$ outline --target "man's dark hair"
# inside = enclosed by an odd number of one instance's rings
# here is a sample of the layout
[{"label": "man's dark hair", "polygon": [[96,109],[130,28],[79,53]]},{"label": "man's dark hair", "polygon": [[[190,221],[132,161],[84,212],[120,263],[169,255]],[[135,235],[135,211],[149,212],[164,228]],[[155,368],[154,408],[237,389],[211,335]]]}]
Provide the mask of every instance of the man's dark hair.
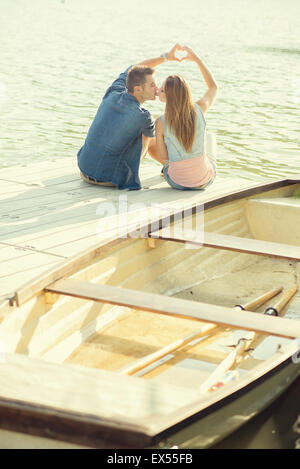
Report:
[{"label": "man's dark hair", "polygon": [[134,89],[134,86],[142,86],[146,81],[146,77],[147,75],[151,75],[154,73],[154,69],[150,67],[141,65],[137,65],[132,67],[129,71],[127,75],[126,82],[126,86],[129,93],[133,93]]}]

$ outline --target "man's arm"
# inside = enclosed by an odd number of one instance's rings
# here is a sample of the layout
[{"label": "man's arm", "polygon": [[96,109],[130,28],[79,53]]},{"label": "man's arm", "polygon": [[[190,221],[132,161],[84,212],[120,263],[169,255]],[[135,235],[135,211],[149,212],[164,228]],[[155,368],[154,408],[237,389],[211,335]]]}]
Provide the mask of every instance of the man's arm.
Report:
[{"label": "man's arm", "polygon": [[166,61],[180,61],[175,55],[177,50],[182,50],[182,46],[178,44],[176,44],[170,51],[166,53],[161,56],[150,59],[145,60],[137,64],[138,65],[144,65],[153,68],[165,62]]},{"label": "man's arm", "polygon": [[[135,65],[144,65],[149,67],[154,68],[159,65],[166,61],[180,61],[175,55],[177,50],[182,50],[182,46],[176,44],[170,51],[166,53],[161,56],[150,59],[145,60]],[[115,89],[121,89],[119,88],[126,89],[126,77],[129,70],[133,65],[127,68],[125,72],[121,73],[117,79],[111,85],[106,92],[104,97],[106,97],[109,92]]]},{"label": "man's arm", "polygon": [[115,90],[120,90],[118,91],[126,90],[126,80],[127,74],[132,65],[131,66],[127,68],[124,72],[122,72],[119,76],[112,84],[106,91],[104,98],[112,91]]}]

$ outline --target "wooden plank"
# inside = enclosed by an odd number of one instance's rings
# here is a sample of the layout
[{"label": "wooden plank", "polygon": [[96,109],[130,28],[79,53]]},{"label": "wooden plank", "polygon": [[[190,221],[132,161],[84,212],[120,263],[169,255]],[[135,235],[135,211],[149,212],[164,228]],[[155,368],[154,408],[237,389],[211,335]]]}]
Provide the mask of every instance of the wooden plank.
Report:
[{"label": "wooden plank", "polygon": [[[74,205],[84,204],[87,197],[86,193],[79,194],[55,192],[51,192],[47,190],[39,190],[35,189],[17,195],[1,202],[1,207],[0,214],[2,217],[3,221],[9,221],[9,215],[12,214],[12,218],[26,219],[32,216],[46,215],[49,217],[50,213],[57,213],[59,209],[71,210]],[[103,197],[95,200],[95,203],[103,201]],[[23,202],[26,198],[26,204]]]},{"label": "wooden plank", "polygon": [[[54,256],[61,259],[67,259],[66,255],[58,254],[54,253],[43,250],[36,249],[35,247],[28,245],[20,245],[1,242],[0,245],[0,261],[3,266],[3,262],[10,262],[14,259],[20,259],[28,254],[33,253],[39,253]],[[1,273],[1,267],[0,270]]]},{"label": "wooden plank", "polygon": [[[228,201],[241,199],[245,196],[256,194],[262,191],[281,187],[289,185],[289,180],[278,181],[267,184],[256,185],[248,181],[227,179],[225,177],[226,185],[223,180],[214,182],[213,191],[192,195],[187,193],[178,195],[176,191],[167,191],[165,195],[163,205],[160,191],[153,190],[145,191],[133,191],[126,194],[129,203],[141,202],[146,204],[147,206],[151,203],[160,208],[160,213],[156,216],[155,222],[160,223],[159,227],[170,222],[170,212],[178,214],[182,213],[182,207],[186,207],[187,203],[190,208],[190,212],[204,203],[206,208],[216,207],[223,203]],[[62,231],[63,225],[60,228],[54,227],[52,222],[52,229],[43,224],[44,231],[36,236],[38,225],[36,225],[27,231],[24,224],[25,233],[21,230],[15,233],[15,236],[9,235],[9,241],[15,244],[27,243],[33,239],[42,237],[46,240],[38,248],[49,251],[49,244],[56,247],[57,243],[54,239],[52,244],[47,242],[48,236]],[[15,285],[17,303],[25,301],[41,289],[50,282],[60,278],[63,267],[60,267],[58,272],[51,271],[50,274],[38,279],[32,277],[32,282],[20,287],[19,283]],[[95,249],[99,253],[107,244],[108,250],[112,240],[106,241],[101,237],[99,244],[93,245],[87,242],[88,249],[84,252],[82,256],[78,256],[84,263],[86,258],[94,258],[93,250]],[[95,235],[95,226],[97,222],[96,218],[87,223],[82,232],[82,236],[68,236],[69,240],[75,240],[83,236]],[[103,194],[111,201],[117,202],[121,192],[107,188],[99,189],[98,195]],[[147,220],[141,230],[147,234],[153,228]],[[72,230],[76,230],[86,223],[79,224],[75,216],[73,226],[70,225]],[[74,264],[72,259],[65,268],[68,273],[72,265],[79,267],[78,261],[76,259]],[[231,187],[231,191],[224,195],[224,187]],[[86,184],[87,188],[95,188]],[[291,182],[296,185],[296,180]],[[153,216],[150,221],[155,221]],[[53,216],[49,216],[50,221]],[[57,254],[62,254],[58,250]],[[95,239],[93,236],[91,242]]]},{"label": "wooden plank", "polygon": [[131,377],[119,375],[101,370],[93,370],[79,366],[51,363],[17,354],[6,354],[5,363],[1,368],[0,383],[0,401],[1,427],[17,431],[61,438],[77,442],[82,438],[82,444],[95,444],[98,448],[112,440],[124,446],[133,445],[143,446],[150,443],[148,435],[151,431],[147,424],[148,418],[165,416],[194,401],[198,394],[192,390],[184,389]]},{"label": "wooden plank", "polygon": [[180,233],[180,236],[170,234],[171,228],[165,228],[156,232],[152,232],[149,236],[153,238],[192,244],[200,247],[203,246],[221,249],[225,249],[244,253],[276,257],[291,260],[300,260],[300,248],[296,246],[245,238],[217,233],[205,232],[202,234],[191,230],[189,233]]},{"label": "wooden plank", "polygon": [[234,309],[225,307],[169,297],[156,294],[151,294],[133,290],[105,285],[96,284],[68,279],[61,279],[45,288],[45,291],[82,298],[95,301],[106,302],[111,304],[120,305],[151,312],[164,314],[177,317],[219,324],[236,328],[260,332],[264,334],[269,334],[292,338],[300,338],[300,321],[275,317],[269,317],[263,316],[257,313],[245,311],[242,314]]},{"label": "wooden plank", "polygon": [[[216,324],[207,324],[199,330],[195,331],[187,336],[179,339],[172,343],[160,349],[153,353],[139,359],[134,362],[127,365],[118,371],[122,374],[126,374],[131,375],[145,368],[149,365],[160,359],[165,356],[187,345],[195,339],[206,335],[218,327]],[[249,310],[254,309],[264,303],[271,298],[275,296],[282,291],[282,286],[281,288],[270,291],[258,297],[244,305],[238,305],[234,307],[240,310]]]},{"label": "wooden plank", "polygon": [[[102,219],[97,219],[96,208],[105,199],[97,197],[96,201],[85,201],[67,206],[65,201],[63,210],[57,210],[57,206],[46,206],[46,210],[41,208],[34,213],[31,213],[32,219],[32,224],[26,218],[26,213],[24,219],[3,228],[1,235],[3,239],[9,238],[10,242],[22,246],[30,245],[37,249],[60,254],[63,253],[60,248],[56,251],[57,246],[93,236],[98,232],[98,240],[110,239],[119,235],[124,226],[129,231],[144,225],[145,236],[148,231],[148,224],[168,216],[168,212],[172,217],[172,211],[180,209],[177,207],[173,208],[166,205],[152,207],[148,206],[138,211],[129,211],[118,215],[118,200],[115,200],[116,214],[108,215]],[[129,202],[133,201],[133,197],[129,197]],[[39,215],[39,219],[33,217]],[[88,241],[84,247],[88,246]],[[23,212],[21,216],[23,219]]]},{"label": "wooden plank", "polygon": [[[154,220],[159,219],[161,215],[157,209],[155,214],[150,209],[146,209],[125,214],[108,216],[102,218],[97,218],[96,209],[98,205],[94,205],[79,206],[72,209],[55,213],[50,216],[46,214],[42,217],[36,218],[32,217],[32,223],[23,221],[18,222],[14,225],[7,225],[1,231],[0,238],[2,242],[7,239],[14,245],[25,246],[29,245],[40,250],[44,250],[55,253],[57,252],[52,250],[63,243],[69,243],[84,237],[94,236],[96,233],[99,240],[114,238],[120,236],[128,231],[133,231],[140,228],[141,223],[145,225],[145,236],[148,231],[147,226]],[[165,210],[161,212],[165,215]],[[90,245],[87,241],[86,246]]]},{"label": "wooden plank", "polygon": [[[24,253],[15,258],[9,259],[4,260],[6,261],[1,261],[0,272],[0,278],[1,280],[14,275],[21,272],[26,272],[31,269],[38,266],[48,266],[54,263],[61,262],[61,257],[50,255],[46,253],[37,253],[30,251],[25,250]],[[26,273],[25,273],[24,278],[26,278]]]},{"label": "wooden plank", "polygon": [[[3,214],[2,219],[11,223],[4,225],[1,231],[1,239],[9,239],[15,243],[19,243],[23,241],[32,240],[36,231],[41,232],[55,225],[55,230],[59,230],[59,225],[65,229],[67,220],[72,226],[77,223],[76,230],[80,221],[91,220],[93,224],[90,229],[93,234],[95,231],[95,224],[99,223],[100,215],[97,217],[96,209],[99,203],[107,203],[107,195],[102,192],[94,192],[87,197],[93,200],[86,200],[87,194],[85,190],[80,197],[78,195],[50,194],[46,191],[42,191],[28,202],[24,209],[24,201],[21,197],[2,206],[1,210]],[[170,212],[178,211],[183,205],[184,201],[178,200],[173,208],[166,203],[153,206],[152,197],[149,204],[149,198],[140,194],[130,193],[126,196],[128,199],[128,204],[141,203],[148,209],[149,213],[144,219],[144,223],[147,227],[147,221],[154,219],[158,219]],[[118,193],[110,194],[110,203],[116,211],[116,215],[110,215],[117,219],[119,207]],[[135,212],[129,211],[125,214],[121,213],[121,217],[125,222],[134,216]],[[142,219],[135,216],[137,225],[140,225]],[[144,209],[140,209],[141,214],[145,213]],[[49,230],[46,235],[51,235]],[[90,185],[88,189],[93,188]]]},{"label": "wooden plank", "polygon": [[31,164],[27,166],[19,167],[21,166],[15,166],[7,168],[3,168],[0,172],[0,178],[5,180],[17,183],[27,183],[41,181],[52,176],[61,176],[66,174],[70,174],[70,172],[75,172],[77,168],[77,164],[75,163],[73,158],[64,158],[59,161],[59,165],[55,162],[48,161],[46,162],[40,162],[35,164]]},{"label": "wooden plank", "polygon": [[23,285],[27,285],[28,279],[32,283],[34,279],[43,278],[48,274],[49,270],[57,270],[61,263],[52,257],[53,261],[51,263],[44,260],[44,261],[36,265],[32,263],[29,268],[22,270],[18,270],[19,263],[15,259],[14,263],[16,270],[12,273],[6,276],[1,277],[0,288],[0,294],[6,298],[9,298],[13,305],[15,298],[15,293],[16,289]]},{"label": "wooden plank", "polygon": [[49,284],[66,275],[69,275],[79,269],[84,267],[98,258],[99,256],[108,252],[117,244],[119,244],[121,248],[122,243],[126,243],[127,239],[114,239],[110,241],[105,241],[102,243],[98,243],[93,247],[81,252],[80,254],[64,262],[54,266],[54,268],[47,270],[46,274],[33,277],[28,281],[20,286],[15,293],[13,301],[19,306],[31,298],[45,288]]},{"label": "wooden plank", "polygon": [[7,198],[7,196],[12,196],[19,191],[24,191],[24,184],[20,183],[13,182],[0,179],[0,198],[4,197]]},{"label": "wooden plank", "polygon": [[15,290],[17,285],[24,284],[31,276],[35,276],[38,272],[43,274],[50,269],[60,264],[63,256],[59,256],[40,252],[35,252],[28,250],[22,251],[21,249],[19,256],[14,248],[7,248],[8,255],[12,257],[0,262],[0,295],[6,295],[9,291],[9,297],[13,296]]}]

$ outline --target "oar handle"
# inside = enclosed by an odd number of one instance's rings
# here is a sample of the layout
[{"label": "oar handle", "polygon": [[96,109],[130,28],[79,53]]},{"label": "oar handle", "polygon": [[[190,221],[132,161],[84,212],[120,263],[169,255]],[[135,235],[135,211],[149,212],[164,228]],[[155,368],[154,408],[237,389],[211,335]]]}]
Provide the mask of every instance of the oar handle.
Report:
[{"label": "oar handle", "polygon": [[[239,341],[235,349],[223,360],[206,380],[202,384],[200,388],[200,392],[204,393],[210,390],[223,375],[235,365],[238,359],[246,350],[256,337],[258,335],[254,331],[250,331],[247,336]],[[262,304],[269,299],[273,297],[282,291],[282,287],[271,291],[253,300],[247,304],[242,307],[238,305],[235,307],[239,307],[242,309],[251,309],[255,306],[257,307]],[[284,296],[275,306],[282,309],[283,307],[291,298],[297,291],[296,285],[294,287],[288,290]],[[266,311],[273,309],[268,307]],[[271,314],[266,312],[263,314]]]},{"label": "oar handle", "polygon": [[243,310],[251,310],[256,308],[263,304],[267,301],[275,296],[280,293],[283,289],[283,287],[278,287],[280,288],[274,289],[258,297],[243,305],[236,305],[235,307],[240,309]]},{"label": "oar handle", "polygon": [[292,298],[296,293],[298,289],[298,285],[295,285],[289,289],[285,294],[274,306],[270,307],[267,308],[264,313],[265,314],[267,315],[278,316],[281,311]]}]

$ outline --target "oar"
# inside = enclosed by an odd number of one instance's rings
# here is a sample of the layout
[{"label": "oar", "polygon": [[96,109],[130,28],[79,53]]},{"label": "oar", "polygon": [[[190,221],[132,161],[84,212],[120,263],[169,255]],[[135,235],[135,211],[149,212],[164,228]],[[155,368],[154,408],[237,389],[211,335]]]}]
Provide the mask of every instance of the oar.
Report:
[{"label": "oar", "polygon": [[257,299],[252,300],[244,305],[236,305],[236,309],[238,307],[242,310],[252,310],[259,307],[267,301],[275,296],[281,292],[282,292],[283,288],[284,287],[280,287],[272,290],[256,298]]},{"label": "oar", "polygon": [[[202,384],[200,387],[200,393],[204,393],[208,391],[215,385],[220,382],[226,372],[232,368],[236,363],[239,358],[249,347],[258,334],[252,331],[245,335],[245,337],[240,339],[237,344],[235,348],[217,367],[211,374]],[[274,307],[270,307],[265,310],[264,314],[275,315],[274,310],[278,314],[291,299],[294,296],[298,289],[297,284],[288,290],[282,298]]]},{"label": "oar", "polygon": [[273,307],[269,307],[265,310],[264,314],[278,316],[280,312],[286,305],[296,293],[298,289],[298,285],[295,285],[289,289],[286,293]]},{"label": "oar", "polygon": [[[127,365],[120,370],[119,369],[119,373],[122,374],[132,375],[152,364],[156,361],[173,352],[186,345],[192,341],[206,335],[207,333],[216,328],[217,328],[217,324],[207,324],[200,329],[190,334],[183,338],[179,339],[172,343],[147,356],[140,359],[131,364]],[[236,305],[235,308],[242,310],[250,310],[257,307],[276,295],[282,291],[282,287],[280,288],[274,289],[260,296],[249,302],[244,305]]]},{"label": "oar", "polygon": [[157,351],[142,358],[133,363],[126,366],[118,372],[122,374],[132,375],[141,370],[152,364],[156,361],[186,345],[192,341],[205,335],[213,329],[218,326],[215,324],[206,324],[201,330],[197,330],[183,338],[179,339],[172,343],[162,348]]}]

